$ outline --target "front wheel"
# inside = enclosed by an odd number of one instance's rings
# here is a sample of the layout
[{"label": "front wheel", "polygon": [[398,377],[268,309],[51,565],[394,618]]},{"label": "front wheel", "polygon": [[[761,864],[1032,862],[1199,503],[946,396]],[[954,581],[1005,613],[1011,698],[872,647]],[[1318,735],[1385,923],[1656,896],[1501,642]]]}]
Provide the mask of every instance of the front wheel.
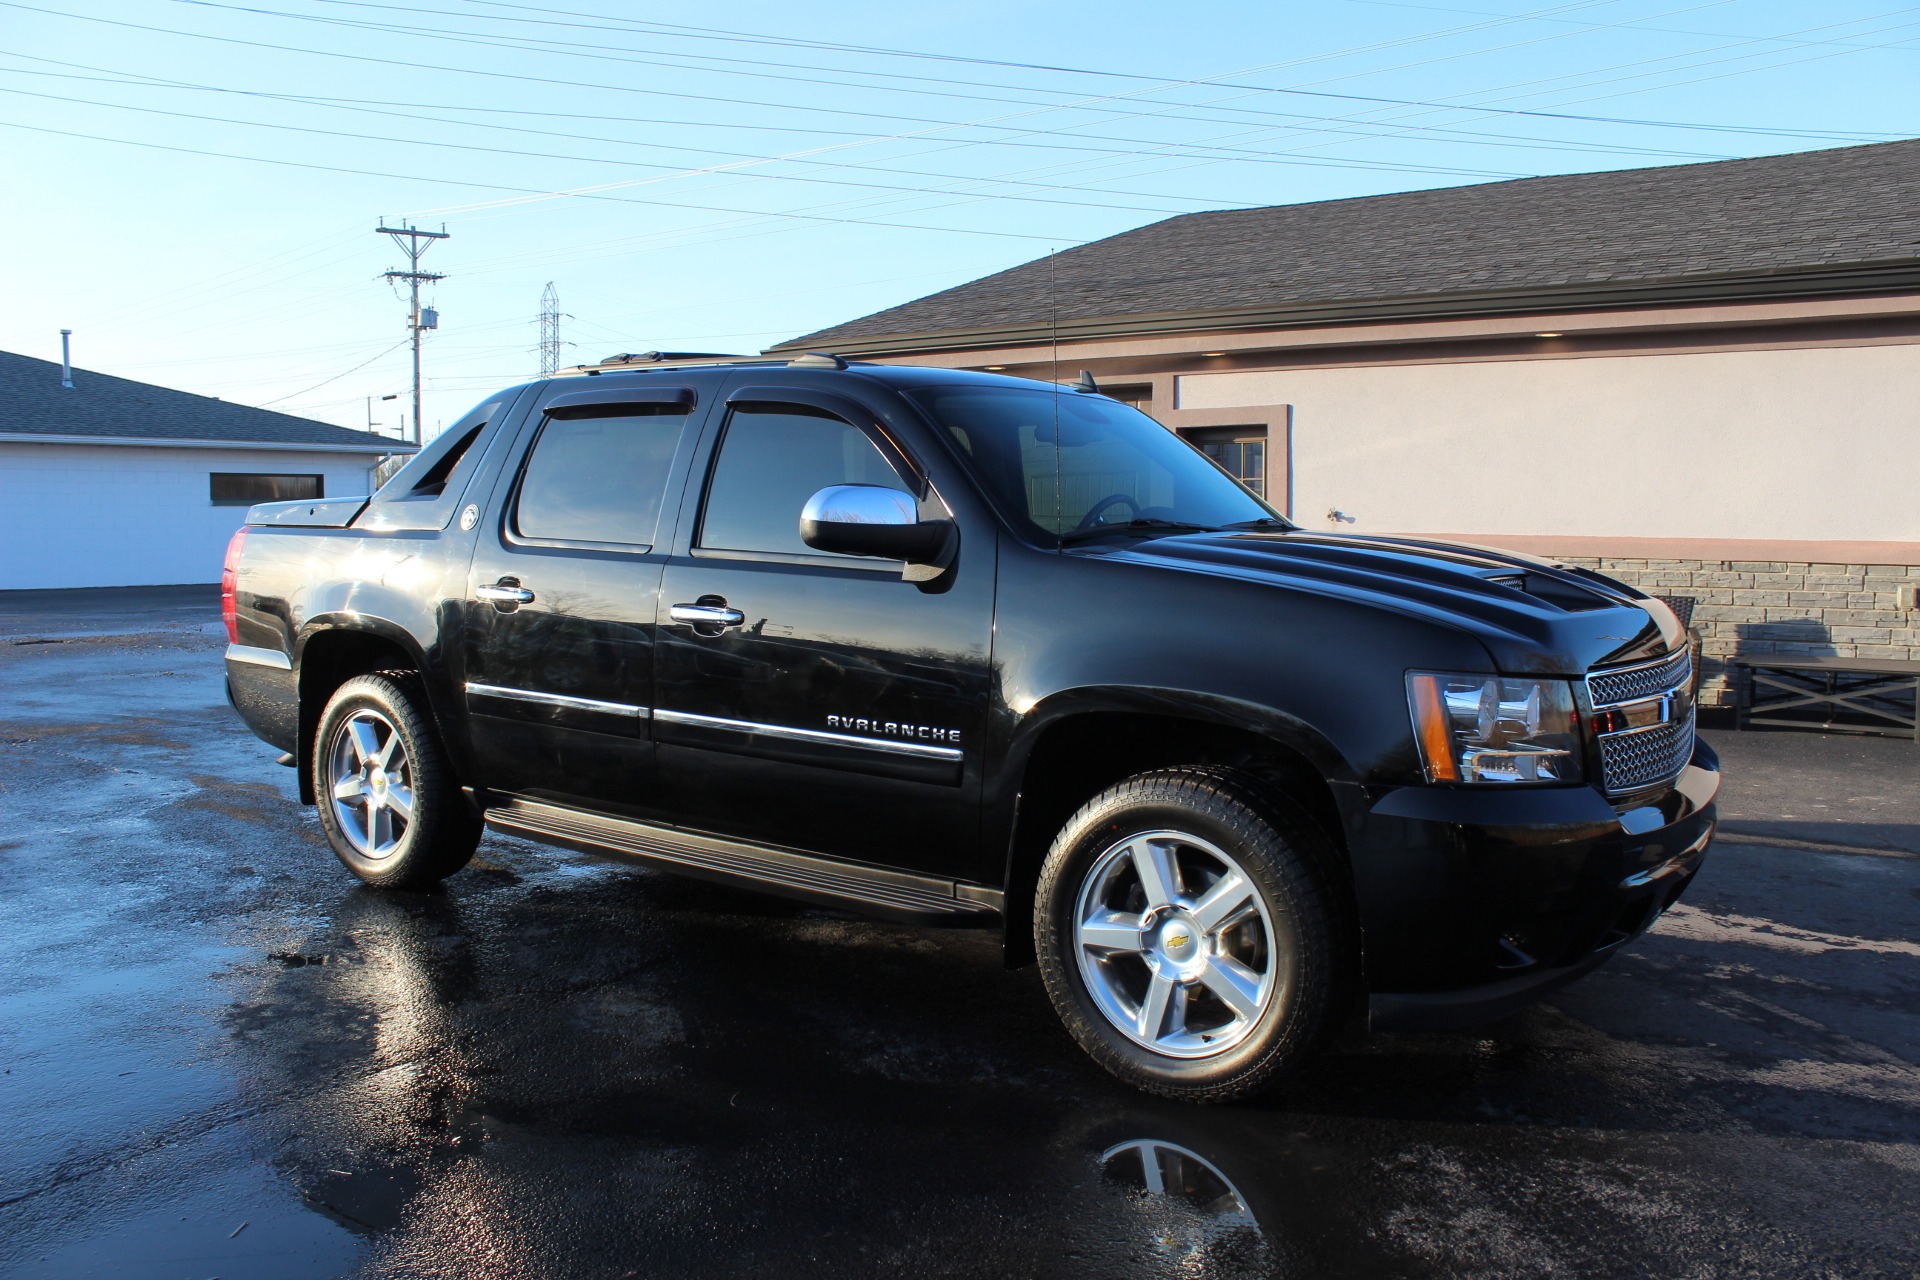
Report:
[{"label": "front wheel", "polygon": [[332,696],[322,716],[313,757],[313,782],[323,829],[337,857],[362,880],[385,887],[422,888],[438,882],[468,864],[480,838],[481,824],[459,791],[457,779],[441,745],[418,676],[404,672],[385,672],[347,680]]},{"label": "front wheel", "polygon": [[1342,960],[1326,876],[1329,852],[1318,828],[1279,797],[1266,797],[1252,780],[1226,770],[1191,768],[1155,772],[1128,779],[1094,798],[1059,833],[1043,866],[1037,890],[1036,945],[1045,983],[1057,1011],[1080,1045],[1112,1074],[1146,1091],[1197,1101],[1225,1101],[1255,1093],[1319,1045],[1337,1017]]}]

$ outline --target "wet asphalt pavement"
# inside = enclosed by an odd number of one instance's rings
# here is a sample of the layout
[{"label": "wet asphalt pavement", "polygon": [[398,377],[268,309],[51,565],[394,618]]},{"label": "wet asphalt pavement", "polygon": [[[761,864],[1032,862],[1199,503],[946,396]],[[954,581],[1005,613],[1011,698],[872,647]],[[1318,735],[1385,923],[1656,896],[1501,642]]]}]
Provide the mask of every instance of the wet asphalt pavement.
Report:
[{"label": "wet asphalt pavement", "polygon": [[223,705],[218,630],[204,592],[150,595],[138,609],[92,609],[71,600],[0,599],[0,1277],[608,1276],[1913,1276],[1920,1266],[1920,746],[1779,732],[1711,735],[1728,765],[1727,832],[1679,909],[1606,967],[1516,1018],[1477,1033],[1354,1039],[1258,1104],[1203,1110],[1135,1095],[1097,1071],[1057,1026],[1034,970],[1004,971],[992,935],[871,924],[488,836],[478,861],[435,895],[361,889],[329,854],[292,777]]}]

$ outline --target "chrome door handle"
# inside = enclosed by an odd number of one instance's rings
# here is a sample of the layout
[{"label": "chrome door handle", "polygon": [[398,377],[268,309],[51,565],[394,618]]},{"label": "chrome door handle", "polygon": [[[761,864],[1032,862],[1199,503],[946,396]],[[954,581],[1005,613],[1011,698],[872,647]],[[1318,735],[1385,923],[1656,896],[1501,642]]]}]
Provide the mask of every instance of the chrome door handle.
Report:
[{"label": "chrome door handle", "polygon": [[475,594],[479,599],[496,604],[525,604],[535,601],[535,594],[512,581],[504,581],[498,584],[482,585],[475,587]]},{"label": "chrome door handle", "polygon": [[741,625],[744,621],[744,614],[739,610],[721,605],[693,604],[675,604],[670,607],[670,616],[673,621],[701,626],[732,627]]}]

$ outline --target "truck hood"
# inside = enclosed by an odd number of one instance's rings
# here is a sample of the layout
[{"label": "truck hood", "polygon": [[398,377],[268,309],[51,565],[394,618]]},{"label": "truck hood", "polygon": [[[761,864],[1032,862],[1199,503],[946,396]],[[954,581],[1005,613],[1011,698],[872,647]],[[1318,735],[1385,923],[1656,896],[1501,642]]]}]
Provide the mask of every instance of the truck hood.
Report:
[{"label": "truck hood", "polygon": [[1687,643],[1686,632],[1668,606],[1625,585],[1591,572],[1497,549],[1412,538],[1318,533],[1295,530],[1181,534],[1089,549],[1089,553],[1146,566],[1214,575],[1336,598],[1465,630],[1481,639],[1501,672],[1578,675],[1594,667],[1657,657]]}]

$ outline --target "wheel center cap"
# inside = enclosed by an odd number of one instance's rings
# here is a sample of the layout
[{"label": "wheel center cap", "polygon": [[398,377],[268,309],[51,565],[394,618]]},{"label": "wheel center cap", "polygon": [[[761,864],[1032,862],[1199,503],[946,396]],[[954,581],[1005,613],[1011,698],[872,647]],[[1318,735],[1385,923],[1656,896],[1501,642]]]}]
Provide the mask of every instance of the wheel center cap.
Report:
[{"label": "wheel center cap", "polygon": [[1198,950],[1200,943],[1200,934],[1193,922],[1180,915],[1173,915],[1159,928],[1156,941],[1159,950],[1169,959],[1177,963],[1191,960]]},{"label": "wheel center cap", "polygon": [[377,765],[370,767],[369,776],[369,783],[375,790],[384,791],[388,784],[388,778],[385,770]]}]

